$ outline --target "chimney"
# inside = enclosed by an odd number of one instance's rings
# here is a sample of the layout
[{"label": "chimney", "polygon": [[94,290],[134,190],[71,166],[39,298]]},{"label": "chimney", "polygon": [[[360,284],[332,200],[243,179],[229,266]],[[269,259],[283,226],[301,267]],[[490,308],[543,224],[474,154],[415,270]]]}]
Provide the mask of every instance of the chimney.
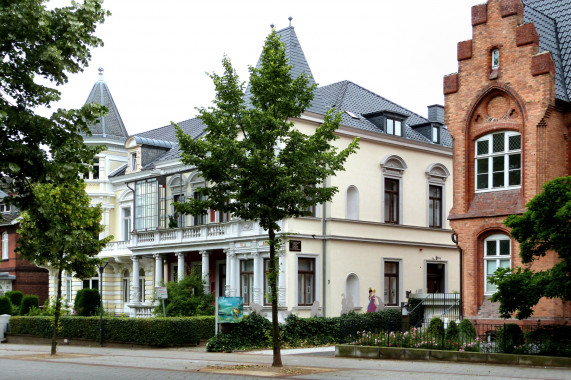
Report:
[{"label": "chimney", "polygon": [[437,122],[443,124],[444,124],[444,106],[437,104],[433,105],[428,106],[428,120],[431,122]]}]

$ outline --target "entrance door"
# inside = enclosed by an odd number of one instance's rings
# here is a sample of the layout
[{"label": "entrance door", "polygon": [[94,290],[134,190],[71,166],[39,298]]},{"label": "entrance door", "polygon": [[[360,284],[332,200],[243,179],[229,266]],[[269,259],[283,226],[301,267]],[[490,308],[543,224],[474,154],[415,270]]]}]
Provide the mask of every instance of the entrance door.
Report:
[{"label": "entrance door", "polygon": [[219,263],[218,266],[218,282],[218,289],[217,293],[219,297],[224,297],[225,295],[226,281],[226,264],[224,263]]},{"label": "entrance door", "polygon": [[427,277],[426,281],[427,285],[427,293],[445,293],[445,264],[441,263],[427,263]]}]

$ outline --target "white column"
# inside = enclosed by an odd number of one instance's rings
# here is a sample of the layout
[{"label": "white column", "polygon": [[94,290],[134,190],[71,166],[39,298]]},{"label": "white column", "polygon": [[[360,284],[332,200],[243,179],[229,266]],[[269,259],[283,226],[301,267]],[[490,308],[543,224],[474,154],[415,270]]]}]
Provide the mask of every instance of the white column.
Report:
[{"label": "white column", "polygon": [[233,281],[233,296],[239,297],[241,292],[240,291],[240,261],[237,255],[235,255],[233,262],[233,267],[232,269],[233,273],[232,277]]},{"label": "white column", "polygon": [[135,256],[132,256],[131,259],[133,263],[132,268],[132,295],[131,299],[132,303],[136,303],[136,304],[140,303],[139,298],[140,293],[139,280],[139,257]]},{"label": "white column", "polygon": [[252,252],[254,267],[254,280],[253,297],[253,301],[258,304],[263,305],[263,292],[260,291],[263,289],[263,266],[261,263],[262,261],[260,257],[259,253],[256,248],[256,251]]},{"label": "white column", "polygon": [[163,278],[163,269],[164,271],[163,264],[163,260],[161,255],[157,253],[152,255],[155,259],[155,287],[159,287],[162,286]]},{"label": "white column", "polygon": [[281,306],[285,306],[286,300],[286,269],[285,250],[281,249],[278,253],[279,257],[278,263],[279,263],[278,286],[278,304]]},{"label": "white column", "polygon": [[231,292],[230,293],[231,283],[231,274],[230,270],[231,266],[231,261],[232,257],[230,253],[230,250],[226,249],[222,250],[226,255],[226,278],[225,293],[224,293],[226,297],[229,297]]},{"label": "white column", "polygon": [[184,257],[185,259],[185,254],[181,252],[177,252],[176,254],[178,261],[178,267],[177,276],[179,283],[185,276],[185,264]]},{"label": "white column", "polygon": [[202,257],[202,278],[205,283],[204,290],[205,295],[210,293],[210,288],[209,267],[209,252],[204,250],[199,252]]}]

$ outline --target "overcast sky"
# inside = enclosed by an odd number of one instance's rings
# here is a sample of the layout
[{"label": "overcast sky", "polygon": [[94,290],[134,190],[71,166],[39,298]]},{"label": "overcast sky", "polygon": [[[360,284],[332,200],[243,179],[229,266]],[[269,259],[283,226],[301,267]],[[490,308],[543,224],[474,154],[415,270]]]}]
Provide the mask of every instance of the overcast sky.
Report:
[{"label": "overcast sky", "polygon": [[[222,71],[221,60],[225,53],[229,56],[242,81],[248,81],[248,66],[255,66],[272,23],[279,30],[289,25],[288,16],[294,17],[292,23],[317,83],[323,85],[349,80],[408,109],[426,117],[428,104],[443,104],[442,84],[444,75],[457,71],[457,42],[471,38],[471,7],[485,0],[280,0],[220,0],[200,1],[178,0],[105,0],[104,5],[112,14],[96,33],[106,44],[92,51],[91,65],[82,73],[71,76],[69,82],[60,88],[62,99],[55,107],[77,108],[82,106],[98,77],[98,67],[104,67],[104,76],[129,134],[134,134],[197,116],[195,107],[210,106],[214,95],[212,82],[204,73]],[[54,5],[69,4],[66,0],[53,0]]]}]

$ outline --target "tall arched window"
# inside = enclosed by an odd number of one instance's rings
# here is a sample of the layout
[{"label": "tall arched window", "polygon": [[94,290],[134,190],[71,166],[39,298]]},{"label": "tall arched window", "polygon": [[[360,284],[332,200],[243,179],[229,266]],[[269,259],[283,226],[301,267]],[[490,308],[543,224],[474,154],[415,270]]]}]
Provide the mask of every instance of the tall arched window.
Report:
[{"label": "tall arched window", "polygon": [[484,240],[484,268],[485,294],[493,294],[496,290],[496,286],[489,283],[489,277],[499,268],[511,268],[511,240],[507,235],[501,234],[495,234],[488,237]]},{"label": "tall arched window", "polygon": [[123,274],[122,283],[122,294],[123,302],[126,303],[130,302],[130,282],[131,282],[130,278],[130,274],[129,270],[125,270]]},{"label": "tall arched window", "polygon": [[514,132],[501,132],[489,134],[476,140],[475,152],[476,182],[475,190],[491,190],[511,188],[518,188],[521,184],[521,134]]},{"label": "tall arched window", "polygon": [[146,281],[145,277],[145,273],[144,269],[141,268],[139,271],[139,300],[140,302],[144,302],[145,300],[145,281]]},{"label": "tall arched window", "polygon": [[2,257],[1,255],[2,260],[8,260],[9,258],[9,245],[8,234],[5,230],[2,234]]},{"label": "tall arched window", "polygon": [[402,178],[404,171],[408,168],[405,162],[401,157],[394,155],[388,155],[381,161],[381,165],[383,174],[383,193],[384,200],[382,204],[383,208],[383,221],[386,223],[402,224],[403,204],[403,187]]},{"label": "tall arched window", "polygon": [[348,219],[359,220],[359,192],[356,186],[351,185],[347,190],[346,203],[347,201],[346,208],[346,218]]}]

